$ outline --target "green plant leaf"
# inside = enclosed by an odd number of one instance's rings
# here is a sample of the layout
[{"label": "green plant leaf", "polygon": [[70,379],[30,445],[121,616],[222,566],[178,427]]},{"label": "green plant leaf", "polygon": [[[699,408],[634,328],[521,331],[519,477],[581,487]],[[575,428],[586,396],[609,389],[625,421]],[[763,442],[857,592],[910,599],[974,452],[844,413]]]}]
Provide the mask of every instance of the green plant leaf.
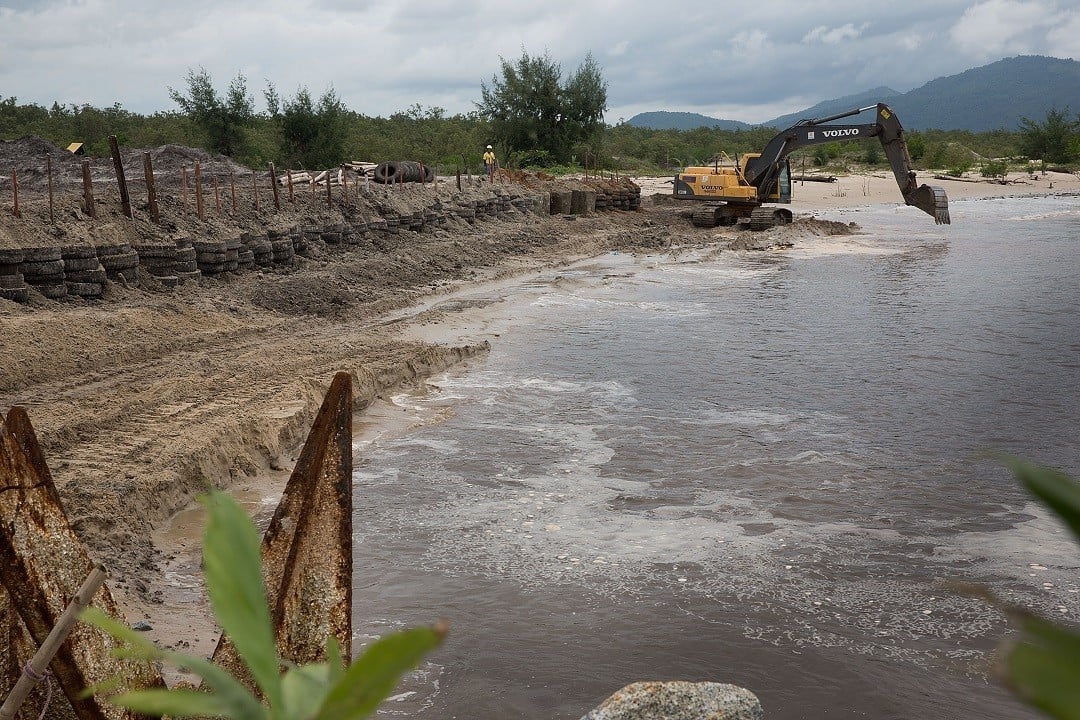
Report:
[{"label": "green plant leaf", "polygon": [[221,702],[217,696],[195,690],[167,689],[149,689],[127,692],[111,699],[113,703],[147,716],[155,717],[166,715],[177,717],[218,717],[231,716],[229,706]]},{"label": "green plant leaf", "polygon": [[215,614],[223,629],[227,633],[267,699],[275,717],[282,705],[280,666],[262,577],[258,535],[249,517],[232,498],[220,492],[211,492],[204,501],[209,513],[204,538],[203,556],[207,588]]},{"label": "green plant leaf", "polygon": [[[112,653],[115,657],[155,661],[167,661],[173,665],[197,674],[215,694],[218,702],[229,709],[228,715],[235,720],[260,720],[266,716],[266,710],[256,697],[252,695],[244,685],[222,668],[203,658],[186,654],[163,650],[141,635],[115,620],[96,607],[92,606],[83,611],[81,618],[90,624],[99,627],[128,645],[113,649]],[[92,695],[112,691],[119,684],[110,680],[105,683],[100,683],[89,689]]]},{"label": "green plant leaf", "polygon": [[1002,459],[1028,490],[1041,500],[1062,519],[1078,539],[1080,539],[1080,483],[1066,475],[1057,471],[1035,465],[1011,456],[1005,455]]},{"label": "green plant leaf", "polygon": [[282,715],[288,718],[297,719],[314,717],[316,711],[324,701],[330,688],[328,681],[328,668],[326,664],[311,664],[290,668],[282,677],[282,688],[285,706]]},{"label": "green plant leaf", "polygon": [[337,684],[344,675],[345,669],[342,660],[341,647],[334,635],[328,635],[326,642],[326,654],[328,671],[327,682],[330,687]]},{"label": "green plant leaf", "polygon": [[1021,621],[1022,639],[1005,653],[1002,672],[1005,681],[1017,695],[1030,704],[1038,707],[1059,720],[1080,720],[1080,635],[1030,615],[1023,615]]},{"label": "green plant leaf", "polygon": [[344,675],[333,687],[319,711],[319,720],[357,720],[368,716],[393,690],[404,673],[416,667],[424,656],[439,645],[446,633],[446,626],[441,623],[433,628],[416,628],[387,636],[375,642],[354,662],[347,668]]}]

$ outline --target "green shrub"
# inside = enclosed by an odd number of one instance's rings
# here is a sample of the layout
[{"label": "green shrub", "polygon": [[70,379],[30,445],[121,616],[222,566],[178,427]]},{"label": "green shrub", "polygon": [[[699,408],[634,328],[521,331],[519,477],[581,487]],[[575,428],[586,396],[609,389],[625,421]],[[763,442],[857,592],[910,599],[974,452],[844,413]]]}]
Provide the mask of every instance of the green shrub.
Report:
[{"label": "green shrub", "polygon": [[[113,703],[148,716],[197,717],[215,716],[240,720],[342,720],[368,717],[393,690],[401,677],[442,641],[446,627],[418,628],[389,635],[375,642],[351,665],[344,666],[336,639],[328,637],[325,663],[295,666],[278,656],[262,576],[258,536],[250,519],[231,497],[214,491],[203,501],[209,512],[204,538],[203,561],[211,604],[223,631],[229,635],[260,690],[262,701],[230,673],[204,658],[163,650],[93,606],[82,614],[85,620],[101,628],[126,644],[117,650],[119,656],[169,662],[201,677],[207,690],[173,689],[146,689],[129,691],[108,699]],[[104,686],[89,691],[105,694]]]}]

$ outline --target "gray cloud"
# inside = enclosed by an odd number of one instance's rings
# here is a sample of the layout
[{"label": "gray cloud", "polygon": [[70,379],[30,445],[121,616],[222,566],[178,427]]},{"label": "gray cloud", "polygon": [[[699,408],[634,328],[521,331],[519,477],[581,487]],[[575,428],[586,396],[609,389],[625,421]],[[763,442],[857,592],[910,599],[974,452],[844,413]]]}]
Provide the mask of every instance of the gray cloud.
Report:
[{"label": "gray cloud", "polygon": [[548,52],[569,73],[592,51],[609,85],[609,123],[645,110],[683,110],[755,123],[823,100],[884,85],[903,92],[936,78],[1019,53],[1080,58],[1080,11],[1071,0],[919,0],[900,4],[870,5],[852,0],[758,1],[745,8],[720,10],[715,2],[682,2],[678,6],[646,0],[617,0],[522,2],[431,0],[416,4],[393,0],[193,0],[159,5],[136,0],[0,0],[0,96],[48,105],[53,102],[106,105],[118,102],[137,113],[175,109],[166,88],[182,88],[189,68],[206,67],[222,90],[237,73],[245,75],[259,106],[266,80],[287,96],[303,85],[316,94],[331,86],[352,109],[370,115],[388,115],[416,104],[442,107],[451,113],[471,111],[482,84],[499,71],[499,59]]}]

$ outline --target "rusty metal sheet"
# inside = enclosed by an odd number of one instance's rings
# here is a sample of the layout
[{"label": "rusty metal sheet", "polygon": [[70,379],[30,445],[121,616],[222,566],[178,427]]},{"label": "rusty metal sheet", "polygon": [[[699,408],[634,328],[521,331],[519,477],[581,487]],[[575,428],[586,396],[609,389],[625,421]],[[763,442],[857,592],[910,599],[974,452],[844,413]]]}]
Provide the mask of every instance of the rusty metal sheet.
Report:
[{"label": "rusty metal sheet", "polygon": [[[11,409],[5,421],[0,417],[0,582],[4,591],[0,600],[0,638],[12,641],[0,650],[11,654],[0,658],[0,694],[6,695],[17,680],[19,669],[46,637],[94,564],[70,525],[26,411],[18,407]],[[158,671],[150,662],[121,661],[108,654],[118,644],[111,636],[82,622],[76,626],[49,665],[63,693],[54,693],[48,714],[50,718],[78,717],[83,720],[121,719],[134,718],[134,714],[93,697],[78,697],[87,686],[121,675],[131,688],[165,686]],[[122,617],[108,589],[103,585],[94,598],[95,604],[114,617]],[[21,710],[22,717],[36,717],[41,709],[42,692],[35,691]],[[9,677],[13,667],[17,675]]]},{"label": "rusty metal sheet", "polygon": [[[325,661],[325,640],[332,635],[339,641],[345,661],[351,659],[352,515],[352,377],[342,371],[334,377],[262,541],[263,573],[280,656],[297,664]],[[212,658],[239,677],[251,679],[227,637],[222,636]]]}]

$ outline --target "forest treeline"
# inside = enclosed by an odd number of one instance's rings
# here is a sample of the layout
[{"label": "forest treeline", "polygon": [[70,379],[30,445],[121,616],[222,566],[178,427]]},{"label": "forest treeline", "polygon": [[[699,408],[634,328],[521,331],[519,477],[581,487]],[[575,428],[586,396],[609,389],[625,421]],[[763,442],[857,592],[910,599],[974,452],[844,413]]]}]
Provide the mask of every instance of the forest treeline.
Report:
[{"label": "forest treeline", "polygon": [[[502,62],[502,74],[481,85],[482,95],[473,112],[450,115],[441,108],[416,105],[386,117],[371,117],[348,108],[331,88],[316,97],[304,87],[284,98],[270,82],[263,92],[266,109],[258,113],[244,77],[239,74],[222,94],[204,69],[190,70],[181,89],[168,88],[177,109],[144,115],[127,110],[118,103],[106,108],[53,103],[51,107],[0,97],[0,140],[35,135],[61,147],[80,141],[90,156],[107,156],[110,134],[126,147],[154,147],[173,143],[222,153],[251,168],[324,169],[351,161],[417,160],[447,173],[479,170],[485,145],[494,144],[502,166],[547,169],[553,172],[593,169],[642,174],[666,174],[684,166],[704,164],[724,154],[730,157],[761,150],[778,128],[666,130],[603,123],[607,86],[592,56],[564,80],[560,66],[546,55],[531,56],[523,52],[520,59]],[[1080,162],[1080,118],[1067,110],[1051,110],[1044,120],[1025,119],[1021,130],[983,132],[930,130],[907,133],[909,151],[917,167],[959,174],[972,170],[995,176],[1033,161],[1066,166]],[[836,170],[886,163],[879,142],[867,140],[814,146],[791,155],[794,168]]]}]

